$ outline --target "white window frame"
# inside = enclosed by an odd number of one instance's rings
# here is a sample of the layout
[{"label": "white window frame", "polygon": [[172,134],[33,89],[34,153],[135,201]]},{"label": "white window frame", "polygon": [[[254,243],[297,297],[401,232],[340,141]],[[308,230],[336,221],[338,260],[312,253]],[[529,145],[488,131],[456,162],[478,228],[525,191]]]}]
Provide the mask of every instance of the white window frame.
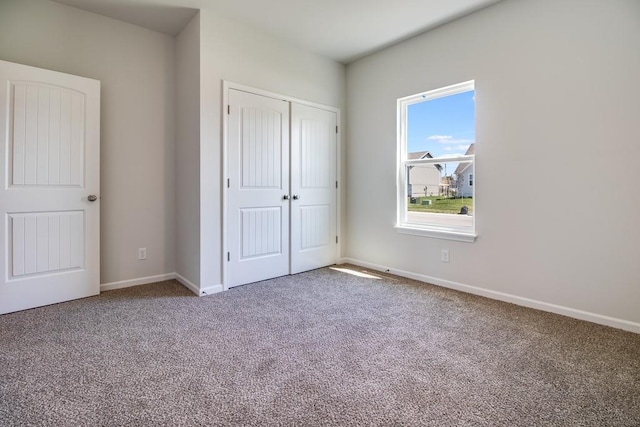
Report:
[{"label": "white window frame", "polygon": [[[407,175],[406,171],[408,166],[423,164],[440,164],[450,162],[471,162],[471,175],[475,176],[475,155],[456,156],[409,160],[407,158],[407,112],[410,105],[470,91],[475,90],[475,81],[469,81],[398,99],[397,104],[397,136],[398,140],[397,165],[397,220],[395,228],[399,233],[466,242],[474,242],[476,237],[475,226],[476,215],[475,204],[475,185],[471,185],[473,209],[472,222],[472,227],[463,227],[451,225],[428,224],[409,222],[407,218],[408,205],[407,188]],[[451,215],[433,213],[432,215]]]}]

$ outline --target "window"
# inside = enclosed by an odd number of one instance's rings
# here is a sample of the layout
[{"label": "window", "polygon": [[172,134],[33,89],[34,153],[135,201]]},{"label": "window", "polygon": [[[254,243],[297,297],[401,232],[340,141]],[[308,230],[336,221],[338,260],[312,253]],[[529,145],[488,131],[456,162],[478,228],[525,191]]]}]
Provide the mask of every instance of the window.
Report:
[{"label": "window", "polygon": [[475,166],[475,96],[474,81],[462,83],[399,99],[398,104],[398,198],[397,231],[404,233],[471,242],[475,240],[475,188],[474,184]]}]

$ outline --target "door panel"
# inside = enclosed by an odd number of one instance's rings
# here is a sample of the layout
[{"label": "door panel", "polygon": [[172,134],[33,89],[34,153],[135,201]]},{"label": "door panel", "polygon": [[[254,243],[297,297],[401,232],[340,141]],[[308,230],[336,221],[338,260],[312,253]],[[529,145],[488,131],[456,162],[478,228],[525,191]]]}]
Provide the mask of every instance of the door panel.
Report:
[{"label": "door panel", "polygon": [[236,90],[229,90],[230,112],[228,116],[228,166],[229,174],[228,207],[229,229],[228,260],[229,264],[227,285],[230,287],[289,274],[289,203],[283,196],[289,194],[289,108],[287,102]]},{"label": "door panel", "polygon": [[324,205],[310,206],[302,206],[299,208],[300,214],[300,250],[304,251],[319,248],[325,247],[331,243],[332,232],[331,227],[331,207],[329,203]]},{"label": "door panel", "polygon": [[271,111],[264,109],[241,106],[239,111],[241,124],[240,137],[242,180],[241,185],[242,189],[282,189],[282,157],[283,153],[282,140],[283,135],[282,128],[282,113],[277,111]]},{"label": "door panel", "polygon": [[282,231],[282,207],[277,207],[273,208],[259,208],[241,209],[241,219],[240,224],[242,240],[240,255],[240,261],[266,256],[278,255],[282,253],[282,243],[281,239]]},{"label": "door panel", "polygon": [[10,227],[9,240],[8,244],[11,269],[9,277],[16,278],[21,276],[54,272],[62,270],[83,268],[84,262],[84,217],[83,212],[46,212],[34,214],[9,214]]},{"label": "door panel", "polygon": [[64,186],[82,186],[83,182],[84,132],[85,94],[76,91],[35,82],[11,82],[9,90],[10,113],[13,117],[12,124],[13,136],[10,140],[9,147],[10,151],[11,185]]},{"label": "door panel", "polygon": [[337,113],[297,103],[292,103],[291,108],[292,125],[291,132],[291,191],[293,195],[291,205],[291,274],[296,273],[333,264],[337,262],[337,200],[336,177],[337,145]]},{"label": "door panel", "polygon": [[0,226],[0,299],[0,314],[97,294],[99,293],[99,201],[92,203],[86,199],[89,194],[99,194],[99,155],[100,85],[98,81],[17,64],[0,61],[0,131],[2,146],[0,157],[0,174],[3,182],[0,188],[0,207],[4,220]]}]

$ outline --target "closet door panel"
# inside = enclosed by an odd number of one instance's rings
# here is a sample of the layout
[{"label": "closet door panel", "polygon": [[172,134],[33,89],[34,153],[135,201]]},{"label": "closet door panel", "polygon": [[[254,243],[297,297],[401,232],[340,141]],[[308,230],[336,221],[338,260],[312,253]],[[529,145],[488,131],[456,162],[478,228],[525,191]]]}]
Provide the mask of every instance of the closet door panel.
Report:
[{"label": "closet door panel", "polygon": [[228,197],[228,249],[229,277],[227,283],[230,287],[289,274],[289,203],[287,199],[289,194],[289,102],[236,90],[229,90],[228,157],[229,184]]},{"label": "closet door panel", "polygon": [[337,200],[336,177],[337,153],[337,114],[331,111],[292,102],[291,111],[291,188],[292,195],[291,206],[291,274],[335,264],[337,260]]}]

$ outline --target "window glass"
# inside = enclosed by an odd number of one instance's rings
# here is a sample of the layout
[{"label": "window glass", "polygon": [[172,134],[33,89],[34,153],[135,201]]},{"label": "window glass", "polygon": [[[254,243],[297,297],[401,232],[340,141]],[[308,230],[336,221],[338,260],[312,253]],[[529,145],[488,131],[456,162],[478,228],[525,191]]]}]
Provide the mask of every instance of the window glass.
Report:
[{"label": "window glass", "polygon": [[399,125],[398,225],[402,227],[432,228],[469,233],[474,233],[475,129],[475,96],[474,81],[456,85],[404,98],[398,101]]}]

